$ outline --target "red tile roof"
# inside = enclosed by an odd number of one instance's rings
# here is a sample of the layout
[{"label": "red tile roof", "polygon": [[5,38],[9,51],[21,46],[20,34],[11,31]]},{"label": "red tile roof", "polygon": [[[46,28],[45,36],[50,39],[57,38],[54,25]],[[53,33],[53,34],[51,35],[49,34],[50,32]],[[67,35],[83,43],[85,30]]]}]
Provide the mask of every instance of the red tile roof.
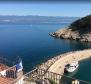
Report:
[{"label": "red tile roof", "polygon": [[[0,84],[11,84],[12,81],[16,79],[14,78],[9,77],[5,76],[7,77],[0,77]],[[12,70],[10,71],[15,71],[15,67],[9,69],[9,67],[3,64],[0,64],[0,71],[6,70],[7,68],[7,71]]]},{"label": "red tile roof", "polygon": [[3,64],[0,64],[0,71],[2,71],[9,68],[9,67]]},{"label": "red tile roof", "polygon": [[13,78],[1,77],[0,78],[0,84],[11,84],[11,81],[15,80]]}]

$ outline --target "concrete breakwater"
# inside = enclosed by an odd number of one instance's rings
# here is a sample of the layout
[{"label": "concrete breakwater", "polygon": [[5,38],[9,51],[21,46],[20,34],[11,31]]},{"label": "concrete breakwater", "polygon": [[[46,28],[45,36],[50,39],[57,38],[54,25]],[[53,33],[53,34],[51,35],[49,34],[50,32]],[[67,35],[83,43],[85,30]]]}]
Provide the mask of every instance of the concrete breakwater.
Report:
[{"label": "concrete breakwater", "polygon": [[62,54],[60,58],[52,65],[51,64],[50,68],[47,70],[58,74],[62,74],[61,75],[64,73],[64,69],[65,65],[72,62],[73,61],[79,61],[83,60],[87,58],[90,58],[91,56],[91,49],[85,49],[87,50],[76,51],[64,54]]},{"label": "concrete breakwater", "polygon": [[44,70],[49,70],[47,71],[53,72],[59,74],[63,74],[64,70],[64,66],[68,63],[70,63],[75,60],[78,61],[91,57],[91,49],[84,49],[86,50],[75,51],[69,52],[62,54],[59,55],[54,57],[55,58],[49,59],[49,60],[45,62],[40,65],[39,64],[36,68]]},{"label": "concrete breakwater", "polygon": [[[57,79],[56,82],[58,84],[60,84],[60,81],[59,81],[64,73],[64,68],[66,64],[70,63],[75,60],[78,61],[80,61],[91,57],[91,49],[84,49],[86,50],[75,51],[69,52],[62,54],[59,55],[51,59],[46,62],[41,64],[42,65],[39,65],[33,70],[26,74],[25,77],[28,76],[29,79],[27,80],[32,80],[36,81],[42,78],[42,79],[47,78],[54,79],[52,80]],[[54,74],[55,75],[56,73],[56,76],[54,76],[53,77],[53,72]]]}]

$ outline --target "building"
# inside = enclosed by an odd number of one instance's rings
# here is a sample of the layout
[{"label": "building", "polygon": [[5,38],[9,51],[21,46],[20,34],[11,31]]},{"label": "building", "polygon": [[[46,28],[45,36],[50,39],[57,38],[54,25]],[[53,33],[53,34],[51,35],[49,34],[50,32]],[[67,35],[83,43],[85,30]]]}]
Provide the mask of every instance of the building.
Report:
[{"label": "building", "polygon": [[17,65],[14,65],[10,67],[7,65],[9,63],[5,63],[7,62],[3,59],[0,59],[0,84],[23,84],[23,73],[22,68],[23,70],[21,62],[16,64]]}]

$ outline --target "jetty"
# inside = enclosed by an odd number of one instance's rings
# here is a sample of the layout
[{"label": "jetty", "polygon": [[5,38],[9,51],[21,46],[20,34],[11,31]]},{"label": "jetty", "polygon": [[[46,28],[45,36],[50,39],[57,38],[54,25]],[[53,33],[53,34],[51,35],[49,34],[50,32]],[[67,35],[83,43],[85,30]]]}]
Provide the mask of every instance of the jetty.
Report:
[{"label": "jetty", "polygon": [[[75,51],[69,52],[62,54],[59,55],[54,57],[54,58],[51,59],[46,62],[41,64],[42,65],[38,65],[35,69],[24,75],[24,81],[35,82],[35,84],[43,84],[43,83],[39,83],[41,82],[45,82],[44,83],[45,84],[51,84],[50,81],[53,82],[55,82],[55,84],[66,84],[64,83],[71,84],[77,84],[79,83],[74,83],[74,81],[79,81],[80,83],[81,84],[91,84],[91,83],[81,80],[70,77],[64,75],[64,68],[66,64],[70,63],[75,60],[75,61],[79,61],[89,58],[91,58],[91,49],[84,49],[86,50]],[[26,84],[28,84],[27,82]]]},{"label": "jetty", "polygon": [[71,61],[79,61],[89,58],[91,58],[91,49],[86,49],[88,50],[77,51],[69,52],[71,53],[62,54],[60,58],[51,66],[50,67],[48,70],[49,71],[60,74],[64,74],[64,68],[66,64],[71,63],[73,62]]}]

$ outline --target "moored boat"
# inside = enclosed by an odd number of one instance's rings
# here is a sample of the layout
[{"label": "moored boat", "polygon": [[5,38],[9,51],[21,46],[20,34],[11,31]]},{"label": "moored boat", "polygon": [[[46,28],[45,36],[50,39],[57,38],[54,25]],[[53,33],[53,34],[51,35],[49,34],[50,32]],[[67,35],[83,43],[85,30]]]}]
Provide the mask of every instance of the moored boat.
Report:
[{"label": "moored boat", "polygon": [[71,63],[66,65],[64,71],[67,72],[71,72],[75,71],[78,67],[79,65],[78,61],[74,61]]}]

